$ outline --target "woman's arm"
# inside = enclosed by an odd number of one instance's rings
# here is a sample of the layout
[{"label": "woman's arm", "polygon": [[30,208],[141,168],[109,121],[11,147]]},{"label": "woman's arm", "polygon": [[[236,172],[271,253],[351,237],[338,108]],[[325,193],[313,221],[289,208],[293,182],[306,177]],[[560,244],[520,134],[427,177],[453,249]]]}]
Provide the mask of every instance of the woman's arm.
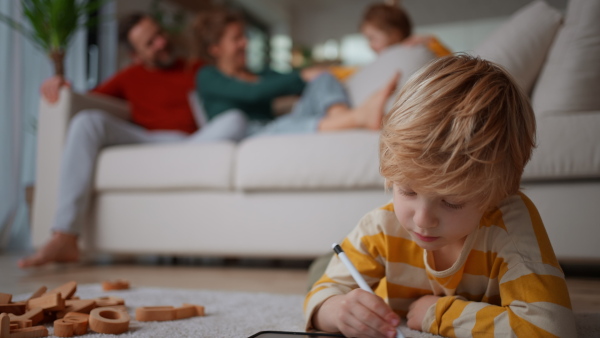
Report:
[{"label": "woman's arm", "polygon": [[298,72],[294,72],[287,74],[281,74],[273,72],[267,72],[256,82],[248,82],[225,76],[213,67],[206,67],[199,72],[197,79],[197,87],[204,100],[217,99],[228,100],[245,104],[250,104],[272,100],[277,97],[281,96],[301,93],[305,84]]}]

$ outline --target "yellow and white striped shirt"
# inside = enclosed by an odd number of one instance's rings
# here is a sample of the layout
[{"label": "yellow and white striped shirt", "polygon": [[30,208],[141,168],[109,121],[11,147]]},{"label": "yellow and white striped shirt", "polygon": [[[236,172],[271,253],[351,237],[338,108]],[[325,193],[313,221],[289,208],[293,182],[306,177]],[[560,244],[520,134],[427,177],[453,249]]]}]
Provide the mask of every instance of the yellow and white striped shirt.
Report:
[{"label": "yellow and white striped shirt", "polygon": [[[409,234],[399,223],[391,203],[367,214],[341,244],[344,251],[376,293],[385,299],[394,311],[404,317],[410,304],[422,296],[434,294],[442,297],[428,310],[422,323],[422,331],[452,337],[476,337],[480,336],[511,337],[576,337],[576,326],[563,273],[555,257],[540,216],[532,202],[523,193],[506,198],[498,207],[484,215],[477,230],[468,236],[458,260],[448,270],[436,271],[429,264],[433,256],[413,242]],[[304,307],[307,329],[312,329],[312,317],[315,310],[329,297],[347,293],[358,286],[338,257],[333,257],[325,273],[306,296]]]}]

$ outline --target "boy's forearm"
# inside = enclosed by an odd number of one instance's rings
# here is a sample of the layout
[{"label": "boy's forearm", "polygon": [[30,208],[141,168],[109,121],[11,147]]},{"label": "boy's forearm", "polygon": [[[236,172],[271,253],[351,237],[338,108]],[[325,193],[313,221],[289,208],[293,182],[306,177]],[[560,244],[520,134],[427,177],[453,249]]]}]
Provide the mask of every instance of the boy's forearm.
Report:
[{"label": "boy's forearm", "polygon": [[[457,328],[466,327],[473,327],[472,332],[488,332],[491,327],[495,337],[514,336],[551,336],[570,337],[576,333],[574,318],[570,309],[565,308],[558,311],[559,307],[546,308],[548,304],[530,304],[520,301],[513,301],[511,305],[503,306],[494,305],[484,302],[469,301],[459,296],[447,296],[441,298],[434,307],[429,310],[423,323],[423,331],[444,336],[462,336],[457,333]],[[545,318],[556,318],[550,321],[543,320]]]},{"label": "boy's forearm", "polygon": [[336,296],[333,296],[327,299],[317,308],[313,314],[312,319],[312,324],[315,329],[320,331],[331,332],[340,332],[335,322],[336,309],[340,308],[336,305],[341,298],[341,294]]}]

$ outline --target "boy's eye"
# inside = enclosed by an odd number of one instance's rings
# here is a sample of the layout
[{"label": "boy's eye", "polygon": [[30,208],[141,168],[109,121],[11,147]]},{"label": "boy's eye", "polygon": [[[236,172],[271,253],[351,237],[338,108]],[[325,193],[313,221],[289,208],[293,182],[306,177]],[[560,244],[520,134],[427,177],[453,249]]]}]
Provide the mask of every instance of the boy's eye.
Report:
[{"label": "boy's eye", "polygon": [[406,196],[416,196],[416,193],[414,191],[398,189],[398,191],[401,195]]},{"label": "boy's eye", "polygon": [[442,203],[446,206],[450,208],[458,210],[463,208],[464,207],[464,203],[462,204],[454,204],[450,203],[445,200],[442,200]]}]

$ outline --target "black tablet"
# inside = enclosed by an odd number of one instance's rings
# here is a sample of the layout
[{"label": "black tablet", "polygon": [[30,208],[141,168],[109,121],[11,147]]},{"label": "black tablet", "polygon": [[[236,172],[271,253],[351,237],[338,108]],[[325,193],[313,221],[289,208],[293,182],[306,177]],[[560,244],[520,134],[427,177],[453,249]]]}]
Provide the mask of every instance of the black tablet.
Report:
[{"label": "black tablet", "polygon": [[249,337],[250,338],[316,338],[339,337],[346,337],[340,334],[322,333],[317,333],[313,332],[309,333],[305,332],[297,332],[275,331],[261,331]]}]

